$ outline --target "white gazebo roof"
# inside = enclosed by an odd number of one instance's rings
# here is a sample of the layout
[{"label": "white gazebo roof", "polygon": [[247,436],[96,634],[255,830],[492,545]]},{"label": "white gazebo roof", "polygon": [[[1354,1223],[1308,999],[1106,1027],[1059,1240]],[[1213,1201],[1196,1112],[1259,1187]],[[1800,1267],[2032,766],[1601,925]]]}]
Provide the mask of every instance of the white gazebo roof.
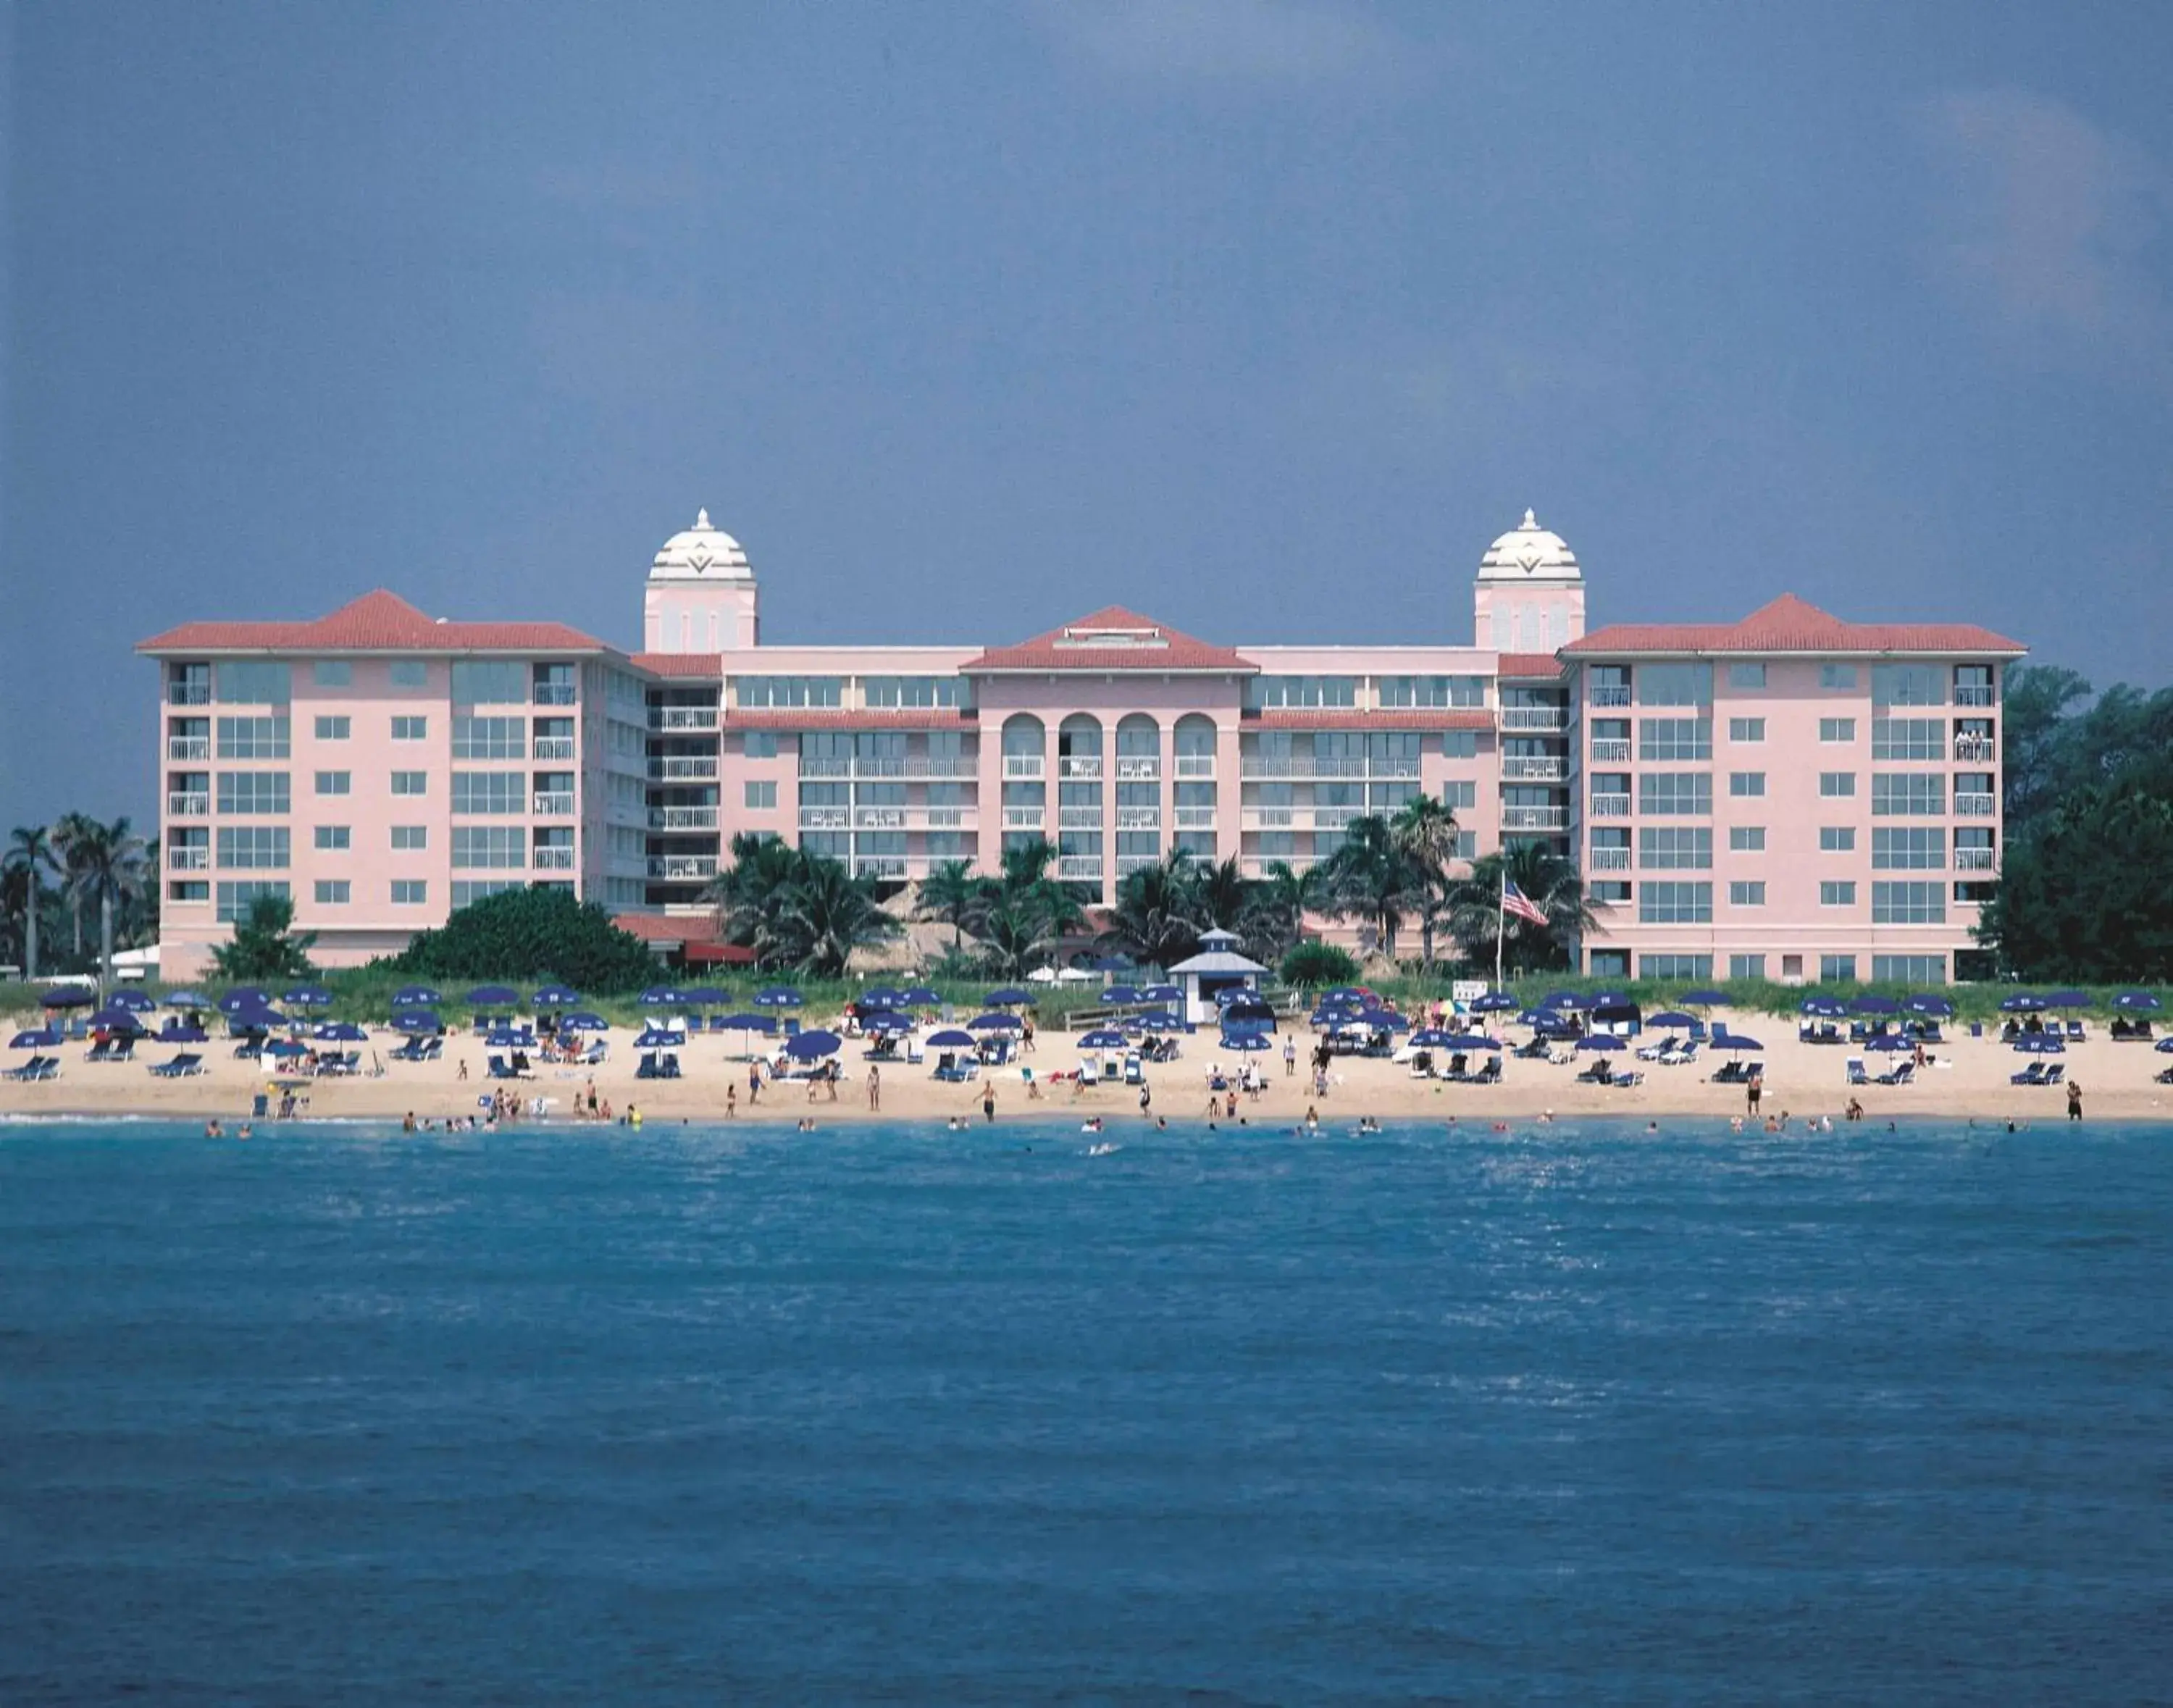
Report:
[{"label": "white gazebo roof", "polygon": [[1169,970],[1173,975],[1193,974],[1217,975],[1257,973],[1267,971],[1264,966],[1235,952],[1225,950],[1211,950],[1204,951],[1173,966]]}]

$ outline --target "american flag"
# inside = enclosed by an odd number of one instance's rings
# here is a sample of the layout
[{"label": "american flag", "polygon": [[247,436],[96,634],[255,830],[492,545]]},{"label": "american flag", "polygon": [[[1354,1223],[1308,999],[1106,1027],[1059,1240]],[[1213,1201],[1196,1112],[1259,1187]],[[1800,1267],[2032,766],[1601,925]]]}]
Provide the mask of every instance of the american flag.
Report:
[{"label": "american flag", "polygon": [[1544,927],[1549,924],[1547,916],[1542,909],[1524,895],[1517,885],[1505,877],[1502,896],[1502,911]]}]

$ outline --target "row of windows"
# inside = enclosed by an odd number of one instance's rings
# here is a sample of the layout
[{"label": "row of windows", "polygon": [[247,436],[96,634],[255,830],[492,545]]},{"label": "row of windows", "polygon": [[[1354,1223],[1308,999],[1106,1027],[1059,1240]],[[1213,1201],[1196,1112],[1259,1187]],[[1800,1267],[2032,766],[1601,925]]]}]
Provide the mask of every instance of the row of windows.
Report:
[{"label": "row of windows", "polygon": [[[215,899],[217,920],[230,924],[244,916],[253,901],[261,895],[289,896],[291,886],[284,880],[220,881],[213,888],[198,881],[178,881],[170,886],[170,898],[177,902],[199,902]],[[450,902],[455,910],[498,893],[526,886],[524,879],[506,880],[452,880]],[[393,879],[388,882],[387,897],[394,906],[428,906],[429,885],[425,879]],[[345,906],[352,904],[353,881],[346,879],[321,879],[313,881],[313,898],[320,906]],[[542,886],[570,889],[570,883]]]},{"label": "row of windows", "polygon": [[[450,699],[459,704],[526,703],[533,681],[572,684],[571,665],[531,665],[517,660],[466,660],[454,661],[450,667]],[[285,660],[218,661],[212,672],[213,697],[219,703],[276,705],[289,703],[292,698],[292,665]],[[345,660],[319,660],[310,665],[313,682],[319,688],[348,688],[353,685],[353,662]],[[386,668],[388,683],[394,687],[422,688],[428,685],[428,666],[425,660],[389,660]],[[176,682],[201,681],[195,666],[178,665],[170,673]]]},{"label": "row of windows", "polygon": [[[1946,983],[1946,957],[1940,955],[1874,955],[1871,958],[1873,982],[1936,986]],[[1638,956],[1639,977],[1653,980],[1710,981],[1714,973],[1714,957],[1709,955],[1655,953]],[[1846,954],[1821,956],[1818,975],[1821,983],[1853,982],[1858,975],[1858,956]],[[1738,953],[1728,956],[1727,975],[1730,980],[1761,980],[1766,978],[1768,956],[1762,953]],[[1590,971],[1596,976],[1627,977],[1629,959],[1627,951],[1593,951]],[[1788,978],[1801,977],[1801,956],[1783,956]]]},{"label": "row of windows", "polygon": [[[1708,924],[1712,922],[1714,886],[1711,881],[1647,880],[1636,887],[1641,924]],[[1945,884],[1938,881],[1882,881],[1870,884],[1873,924],[1915,924],[1945,923]],[[1858,886],[1854,880],[1822,881],[1819,886],[1819,905],[1828,908],[1854,908],[1858,902]],[[1728,897],[1734,907],[1764,907],[1768,887],[1763,880],[1731,881]],[[1595,897],[1604,901],[1626,901],[1628,884],[1595,884]]]},{"label": "row of windows", "polygon": [[[1637,773],[1638,809],[1642,815],[1654,816],[1706,816],[1712,811],[1712,779],[1710,773]],[[1941,773],[1873,773],[1871,811],[1876,816],[1944,816],[1946,809],[1946,779]],[[1734,771],[1728,775],[1728,795],[1736,799],[1760,799],[1767,795],[1767,773]],[[1819,773],[1818,792],[1821,799],[1854,799],[1858,792],[1858,773],[1851,772]],[[1594,773],[1590,790],[1594,797],[1618,797],[1628,792],[1628,778],[1621,773]],[[1988,798],[1991,789],[1990,778],[1958,777],[1956,796],[1972,794]]]}]

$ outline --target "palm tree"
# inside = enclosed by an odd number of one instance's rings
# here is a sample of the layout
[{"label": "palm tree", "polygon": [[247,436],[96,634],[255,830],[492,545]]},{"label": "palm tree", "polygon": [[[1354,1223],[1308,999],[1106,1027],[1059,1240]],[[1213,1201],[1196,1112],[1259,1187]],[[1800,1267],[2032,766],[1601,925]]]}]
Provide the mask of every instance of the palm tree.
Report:
[{"label": "palm tree", "polygon": [[1120,882],[1106,941],[1140,962],[1165,968],[1195,951],[1198,942],[1194,891],[1196,884],[1194,864],[1189,854],[1173,849],[1158,864],[1131,871]]},{"label": "palm tree", "polygon": [[1199,927],[1240,930],[1243,919],[1253,901],[1255,886],[1243,876],[1238,856],[1232,855],[1219,862],[1194,861],[1192,889],[1193,919]]},{"label": "palm tree", "polygon": [[1302,939],[1305,913],[1315,905],[1320,893],[1317,868],[1300,874],[1284,860],[1270,861],[1260,880],[1247,881],[1234,927],[1258,959],[1275,965]]},{"label": "palm tree", "polygon": [[1000,885],[1005,892],[1017,894],[1048,880],[1049,870],[1057,859],[1057,848],[1044,838],[1034,838],[1003,848],[1000,858]]},{"label": "palm tree", "polygon": [[971,873],[968,863],[962,859],[936,862],[917,887],[914,906],[914,916],[951,924],[954,933],[952,948],[954,955],[959,953],[966,919],[973,917],[982,902],[982,885]]},{"label": "palm tree", "polygon": [[4,859],[8,870],[23,874],[28,889],[24,912],[25,977],[35,981],[38,973],[38,940],[40,876],[57,869],[51,831],[46,826],[16,827]]},{"label": "palm tree", "polygon": [[1424,967],[1430,973],[1434,966],[1437,928],[1448,913],[1452,888],[1448,869],[1456,855],[1459,827],[1453,810],[1443,800],[1421,793],[1406,802],[1390,822],[1391,837],[1411,872],[1415,904],[1419,911]]},{"label": "palm tree", "polygon": [[1397,929],[1415,898],[1411,870],[1386,820],[1368,815],[1351,822],[1345,840],[1320,869],[1321,897],[1329,912],[1340,918],[1359,917],[1373,924],[1383,956],[1394,962]]},{"label": "palm tree", "polygon": [[[1457,886],[1451,913],[1452,930],[1474,961],[1494,957],[1498,922],[1506,925],[1502,945],[1504,966],[1512,971],[1572,967],[1576,942],[1599,923],[1585,898],[1583,881],[1572,863],[1529,841],[1475,860],[1470,877]],[[1545,928],[1500,911],[1504,876],[1548,916]]]},{"label": "palm tree", "polygon": [[758,964],[768,965],[786,958],[778,933],[778,900],[784,887],[793,879],[796,852],[774,834],[741,832],[734,833],[729,847],[730,865],[718,873],[704,896],[717,908],[719,926],[728,941],[756,950]]},{"label": "palm tree", "polygon": [[78,962],[83,956],[83,908],[87,894],[82,853],[86,843],[100,827],[87,815],[73,811],[63,815],[52,827],[51,836],[72,921],[72,953]]},{"label": "palm tree", "polygon": [[132,833],[130,819],[124,815],[107,826],[89,819],[77,840],[84,892],[97,901],[100,918],[100,967],[103,978],[111,980],[116,903],[143,881],[145,862],[145,844]]},{"label": "palm tree", "polygon": [[792,876],[779,893],[780,929],[797,949],[793,959],[818,976],[842,978],[854,950],[897,935],[900,923],[878,906],[871,881],[853,876],[841,863],[824,856],[801,851]]},{"label": "palm tree", "polygon": [[1023,975],[1046,951],[1051,942],[1041,911],[1017,898],[1006,897],[999,900],[979,920],[978,935],[992,969],[998,977],[1008,979]]}]

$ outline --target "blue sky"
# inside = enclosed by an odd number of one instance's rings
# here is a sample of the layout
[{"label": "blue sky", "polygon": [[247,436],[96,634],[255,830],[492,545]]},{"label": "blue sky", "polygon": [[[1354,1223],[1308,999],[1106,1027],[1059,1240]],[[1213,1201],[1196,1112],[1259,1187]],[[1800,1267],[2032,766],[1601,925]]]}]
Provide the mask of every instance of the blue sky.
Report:
[{"label": "blue sky", "polygon": [[751,551],[771,639],[1008,639],[1116,600],[1219,639],[1467,639],[1476,556],[1530,504],[1585,561],[1594,619],[1733,617],[1787,589],[1847,615],[1973,617],[2102,680],[2165,681],[2173,380],[2171,8],[2162,5],[1457,6],[1343,0],[983,0],[927,6],[24,3],[7,13],[3,564],[10,619],[0,697],[0,823],[82,809],[149,814],[153,677],[129,644],[187,617],[312,615],[380,584],[444,616],[551,616],[631,646],[648,556],[702,504]]}]

